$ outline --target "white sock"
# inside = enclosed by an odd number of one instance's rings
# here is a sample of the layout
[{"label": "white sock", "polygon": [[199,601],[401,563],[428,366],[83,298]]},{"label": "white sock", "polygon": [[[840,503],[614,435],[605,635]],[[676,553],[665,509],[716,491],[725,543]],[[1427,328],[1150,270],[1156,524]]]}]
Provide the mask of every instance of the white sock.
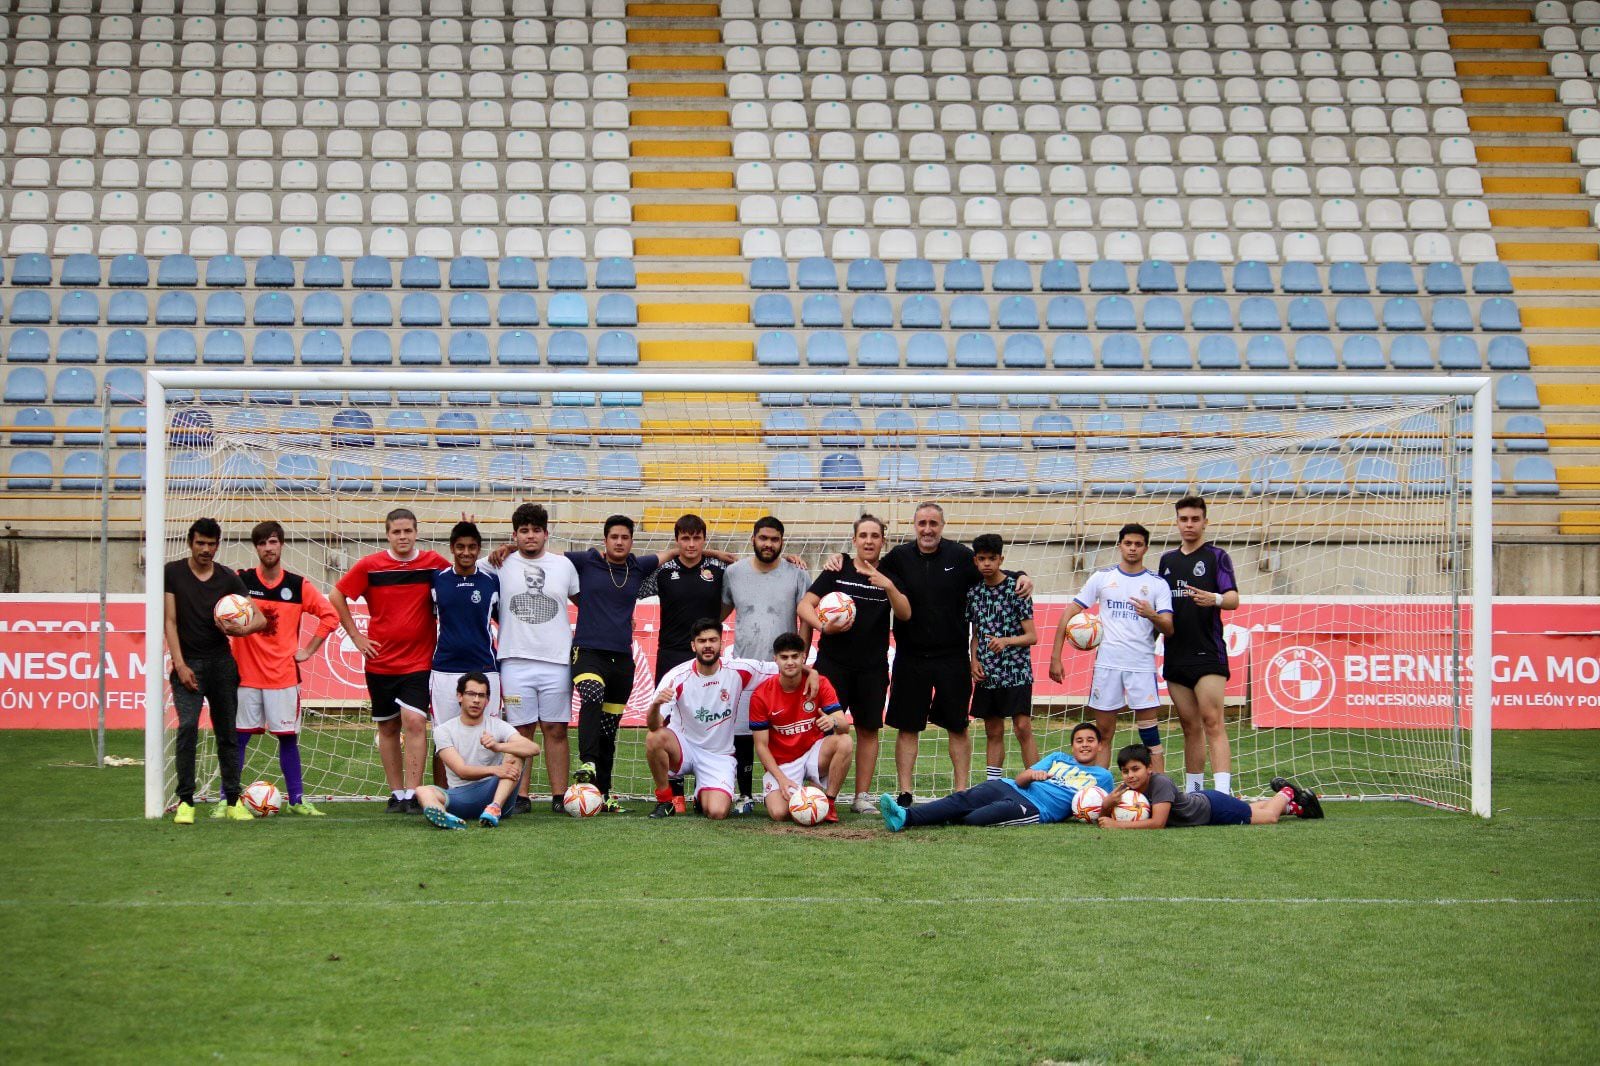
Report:
[{"label": "white sock", "polygon": [[1203,773],[1185,773],[1185,787],[1184,791],[1187,793],[1200,792],[1203,788],[1204,777]]},{"label": "white sock", "polygon": [[1216,791],[1231,795],[1231,772],[1213,772],[1213,786]]},{"label": "white sock", "polygon": [[995,766],[986,766],[986,779],[990,780],[1001,779],[1004,775],[1004,768]]},{"label": "white sock", "polygon": [[401,798],[407,800],[415,799],[415,790],[409,788],[404,790]]},{"label": "white sock", "polygon": [[407,798],[405,790],[401,789],[392,790],[392,795],[395,800],[403,800]]}]

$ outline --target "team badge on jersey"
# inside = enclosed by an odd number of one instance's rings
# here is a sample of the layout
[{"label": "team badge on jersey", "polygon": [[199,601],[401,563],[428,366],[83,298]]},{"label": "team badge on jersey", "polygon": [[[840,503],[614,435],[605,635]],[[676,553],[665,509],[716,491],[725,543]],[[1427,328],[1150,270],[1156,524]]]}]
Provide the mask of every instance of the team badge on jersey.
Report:
[{"label": "team badge on jersey", "polygon": [[678,571],[674,570],[670,573],[670,580],[675,581],[679,580],[680,575]]},{"label": "team badge on jersey", "polygon": [[473,604],[477,604],[481,602],[481,594],[479,590],[474,589],[471,594],[470,599]]},{"label": "team badge on jersey", "polygon": [[279,590],[279,595],[282,600],[287,601],[291,600],[292,596],[291,590],[287,587],[284,587]]},{"label": "team badge on jersey", "polygon": [[816,705],[814,701],[810,700],[806,700],[803,704],[803,710],[807,713],[815,713]]},{"label": "team badge on jersey", "polygon": [[1206,564],[1202,561],[1197,561],[1193,567],[1192,572],[1195,577],[1204,577],[1207,571]]},{"label": "team badge on jersey", "polygon": [[715,574],[708,568],[701,568],[700,573],[700,577],[703,582],[710,583],[715,580]]}]

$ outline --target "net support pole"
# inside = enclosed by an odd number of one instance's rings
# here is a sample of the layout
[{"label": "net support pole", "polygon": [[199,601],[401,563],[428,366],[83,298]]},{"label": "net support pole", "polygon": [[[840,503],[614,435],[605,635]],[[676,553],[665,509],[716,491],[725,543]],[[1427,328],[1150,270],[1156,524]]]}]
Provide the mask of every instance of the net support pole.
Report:
[{"label": "net support pole", "polygon": [[144,813],[147,818],[161,818],[165,805],[165,754],[164,597],[163,565],[165,552],[167,439],[165,410],[166,402],[165,387],[155,375],[149,375],[146,399],[145,461],[146,481],[144,516],[145,621],[145,792]]},{"label": "net support pole", "polygon": [[101,393],[101,421],[102,429],[99,453],[101,472],[99,547],[99,568],[98,607],[99,611],[98,662],[96,669],[97,690],[96,767],[103,769],[105,765],[106,747],[106,717],[107,685],[105,673],[108,637],[109,519],[111,484],[110,464],[111,386],[105,385]]},{"label": "net support pole", "polygon": [[1494,470],[1492,456],[1493,413],[1491,387],[1486,379],[1472,395],[1472,433],[1470,509],[1471,531],[1471,650],[1473,674],[1471,689],[1471,812],[1483,818],[1491,818],[1492,731],[1493,727],[1493,534],[1492,515]]}]

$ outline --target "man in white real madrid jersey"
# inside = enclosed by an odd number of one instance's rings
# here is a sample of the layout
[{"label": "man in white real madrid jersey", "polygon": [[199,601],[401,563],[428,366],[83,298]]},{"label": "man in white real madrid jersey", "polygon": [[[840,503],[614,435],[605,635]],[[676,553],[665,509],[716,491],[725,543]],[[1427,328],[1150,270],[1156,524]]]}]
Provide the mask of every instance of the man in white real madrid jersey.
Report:
[{"label": "man in white real madrid jersey", "polygon": [[[1107,767],[1118,715],[1124,707],[1133,711],[1141,742],[1151,749],[1154,772],[1164,772],[1164,757],[1157,724],[1159,701],[1154,652],[1157,633],[1170,638],[1174,630],[1170,587],[1161,576],[1143,566],[1150,533],[1144,526],[1132,522],[1120,528],[1118,542],[1120,565],[1097,570],[1072,601],[1085,611],[1098,605],[1103,637],[1097,652],[1089,704],[1102,740],[1095,761]],[[1064,681],[1063,650],[1067,633],[1066,616],[1058,623],[1049,673],[1057,683]]]},{"label": "man in white real madrid jersey", "polygon": [[691,645],[695,658],[666,672],[647,713],[646,759],[653,777],[657,802],[651,818],[671,817],[677,813],[668,778],[693,773],[696,781],[695,798],[703,815],[716,821],[727,817],[732,807],[735,784],[734,736],[737,710],[744,692],[745,676],[735,667],[720,663],[722,643],[721,622],[707,617],[691,625]]}]

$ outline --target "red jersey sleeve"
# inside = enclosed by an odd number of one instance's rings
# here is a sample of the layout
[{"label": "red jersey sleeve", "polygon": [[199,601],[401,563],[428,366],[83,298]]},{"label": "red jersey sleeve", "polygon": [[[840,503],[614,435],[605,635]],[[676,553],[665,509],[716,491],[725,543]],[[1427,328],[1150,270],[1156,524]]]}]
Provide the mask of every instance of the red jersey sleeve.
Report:
[{"label": "red jersey sleeve", "polygon": [[358,560],[345,575],[340,578],[334,587],[348,599],[358,599],[364,597],[368,589],[368,577],[370,570],[369,556]]},{"label": "red jersey sleeve", "polygon": [[427,550],[420,553],[420,560],[436,569],[444,570],[453,568],[453,562],[447,559],[437,552],[431,550]]},{"label": "red jersey sleeve", "polygon": [[310,581],[306,581],[302,588],[303,611],[315,617],[318,621],[316,635],[325,636],[333,632],[339,625],[338,616],[327,597],[322,594]]},{"label": "red jersey sleeve", "polygon": [[773,709],[770,704],[768,697],[769,693],[769,681],[764,681],[755,688],[751,699],[749,720],[751,730],[768,728]]}]

